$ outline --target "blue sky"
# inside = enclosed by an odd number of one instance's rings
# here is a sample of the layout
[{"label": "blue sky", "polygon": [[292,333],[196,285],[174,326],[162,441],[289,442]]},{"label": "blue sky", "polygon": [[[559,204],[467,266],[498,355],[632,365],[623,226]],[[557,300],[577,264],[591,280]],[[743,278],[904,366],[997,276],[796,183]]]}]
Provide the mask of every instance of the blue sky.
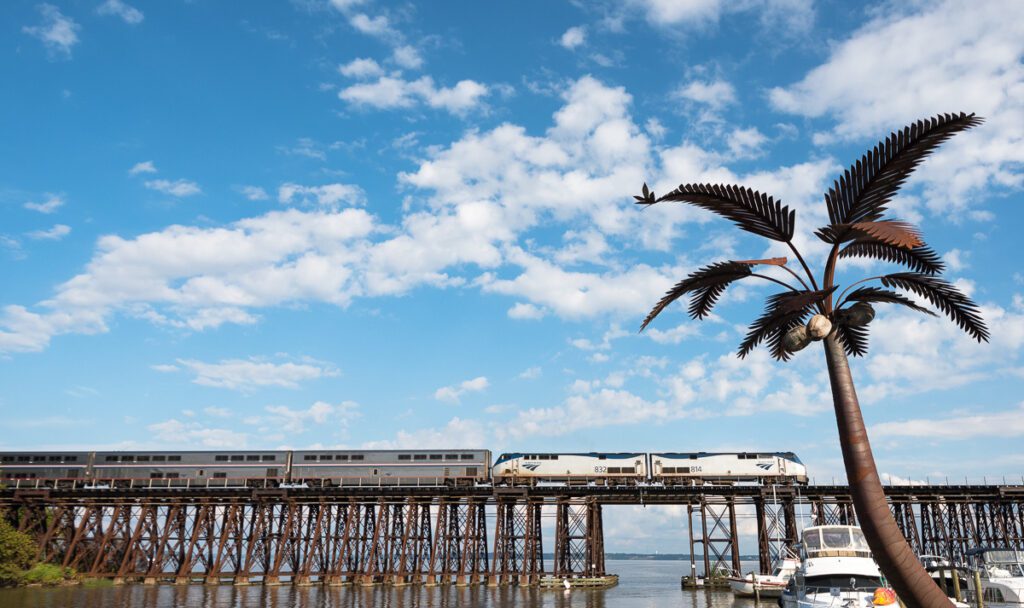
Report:
[{"label": "blue sky", "polygon": [[[988,118],[984,126],[953,140],[922,166],[894,204],[894,215],[917,223],[948,265],[948,275],[980,303],[993,334],[992,344],[975,345],[949,322],[882,308],[872,327],[872,353],[853,368],[882,473],[901,479],[1022,475],[1024,283],[1019,264],[1024,140],[1024,8],[1018,2],[850,3],[802,0],[453,3],[420,4],[349,0],[251,4],[82,0],[63,3],[6,2],[1,6],[0,257],[3,261],[0,333],[0,448],[466,446],[505,450],[795,450],[818,480],[843,476],[822,352],[812,347],[783,365],[760,351],[741,361],[734,350],[771,289],[754,283],[732,288],[709,321],[691,322],[677,305],[641,335],[638,324],[665,289],[695,268],[717,260],[785,254],[699,210],[665,205],[642,211],[631,202],[645,180],[660,194],[682,182],[737,182],[769,192],[798,210],[798,241],[818,268],[825,251],[811,232],[826,222],[822,194],[841,170],[891,130],[939,112],[972,111]],[[641,523],[622,524],[617,547],[660,546]],[[843,278],[885,272],[881,264],[849,264]]]}]

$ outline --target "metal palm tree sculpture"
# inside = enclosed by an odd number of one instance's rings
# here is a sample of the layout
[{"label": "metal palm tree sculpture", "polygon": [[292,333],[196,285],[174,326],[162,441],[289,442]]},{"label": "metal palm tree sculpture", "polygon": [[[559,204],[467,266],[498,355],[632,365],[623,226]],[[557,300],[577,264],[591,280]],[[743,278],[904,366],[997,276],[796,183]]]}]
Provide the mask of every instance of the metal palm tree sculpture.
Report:
[{"label": "metal palm tree sculpture", "polygon": [[[737,353],[742,359],[761,343],[766,343],[773,357],[783,362],[812,341],[823,341],[845,467],[855,510],[871,549],[881,569],[908,606],[950,606],[950,602],[925,571],[898,528],[889,509],[875,465],[846,355],[863,356],[867,351],[867,326],[874,316],[873,304],[896,304],[931,315],[935,314],[899,291],[915,294],[934,306],[980,343],[990,337],[976,304],[939,275],[945,269],[938,255],[922,241],[919,231],[907,223],[884,218],[889,202],[913,170],[946,139],[983,122],[973,114],[942,114],[913,123],[878,143],[836,181],[825,197],[830,223],[814,233],[832,247],[819,283],[793,242],[796,213],[771,197],[747,188],[730,185],[684,185],[659,198],[645,186],[636,203],[647,206],[668,201],[689,203],[728,218],[741,229],[788,245],[799,262],[803,274],[788,267],[786,258],[718,262],[697,270],[668,291],[644,320],[641,331],[672,302],[690,294],[689,315],[697,320],[706,317],[727,287],[736,281],[753,277],[769,280],[787,289],[768,298],[764,313],[752,323]],[[836,268],[841,259],[864,257],[902,265],[910,271],[876,276],[853,283],[837,295]],[[796,279],[793,284],[753,272],[760,265],[776,265]],[[874,280],[882,286],[863,285]]]}]

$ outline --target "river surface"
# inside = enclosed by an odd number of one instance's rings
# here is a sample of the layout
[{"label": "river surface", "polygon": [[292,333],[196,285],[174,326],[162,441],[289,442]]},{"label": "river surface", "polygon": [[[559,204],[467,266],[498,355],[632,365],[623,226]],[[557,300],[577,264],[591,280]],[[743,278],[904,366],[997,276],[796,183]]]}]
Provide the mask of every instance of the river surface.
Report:
[{"label": "river surface", "polygon": [[[518,608],[754,608],[754,601],[736,599],[727,591],[694,591],[681,589],[680,578],[689,568],[689,563],[676,561],[607,560],[606,571],[619,575],[619,586],[603,590],[542,590],[535,588],[504,587],[500,588],[439,586],[377,587],[294,587],[286,585],[276,587],[216,585],[131,585],[95,588],[80,587],[0,589],[0,608],[447,608],[451,607]],[[761,607],[775,608],[775,600],[763,600]],[[757,565],[744,563],[744,572]]]}]

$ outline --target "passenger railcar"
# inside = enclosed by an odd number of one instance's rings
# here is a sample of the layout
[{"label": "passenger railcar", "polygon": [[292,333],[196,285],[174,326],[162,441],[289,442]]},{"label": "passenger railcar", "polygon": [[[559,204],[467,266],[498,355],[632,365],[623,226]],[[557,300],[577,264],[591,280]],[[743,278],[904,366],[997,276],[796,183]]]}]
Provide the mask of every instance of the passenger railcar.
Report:
[{"label": "passenger railcar", "polygon": [[489,482],[490,451],[477,449],[460,450],[320,450],[292,451],[291,482],[313,486],[382,485],[437,485],[468,486]]},{"label": "passenger railcar", "polygon": [[807,484],[806,468],[793,452],[723,453],[693,452],[689,453],[650,453],[651,480],[668,485],[698,484],[706,482],[715,483],[758,482],[790,482]]},{"label": "passenger railcar", "polygon": [[134,451],[130,452],[96,452],[93,459],[92,480],[96,485],[165,487],[170,486],[275,486],[286,479],[289,452],[283,451]]},{"label": "passenger railcar", "polygon": [[0,454],[0,482],[9,483],[21,480],[41,480],[48,485],[87,479],[89,474],[91,452],[7,452]]},{"label": "passenger railcar", "polygon": [[645,453],[609,453],[591,452],[587,453],[506,453],[499,456],[492,469],[493,482],[497,485],[535,485],[539,483],[564,483],[569,485],[597,483],[605,485],[638,485],[647,479],[647,458]]}]

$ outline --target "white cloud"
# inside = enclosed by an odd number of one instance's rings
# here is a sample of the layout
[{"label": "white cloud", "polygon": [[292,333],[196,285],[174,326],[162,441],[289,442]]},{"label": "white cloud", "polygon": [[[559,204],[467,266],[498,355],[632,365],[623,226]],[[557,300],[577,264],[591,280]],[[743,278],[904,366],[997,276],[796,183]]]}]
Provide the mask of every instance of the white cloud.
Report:
[{"label": "white cloud", "polygon": [[565,49],[572,50],[586,43],[586,28],[581,26],[577,26],[575,27],[571,27],[564,32],[560,38],[559,43]]},{"label": "white cloud", "polygon": [[214,363],[210,363],[188,359],[178,359],[174,370],[169,366],[162,366],[156,371],[188,371],[194,374],[193,382],[205,386],[224,388],[243,391],[251,391],[264,387],[298,388],[299,383],[326,377],[337,376],[339,372],[331,366],[315,362],[296,362],[276,363],[252,358],[250,359],[229,359]]},{"label": "white cloud", "polygon": [[66,203],[62,195],[58,195],[48,194],[45,196],[49,198],[42,202],[26,202],[23,206],[27,209],[39,212],[45,214],[49,214],[53,213]]},{"label": "white cloud", "polygon": [[419,51],[414,47],[410,45],[400,45],[393,50],[392,59],[394,63],[403,68],[410,69],[419,69],[424,63],[423,59]]},{"label": "white cloud", "polygon": [[481,376],[468,380],[464,381],[456,385],[448,386],[437,389],[434,394],[434,398],[438,400],[454,404],[459,404],[462,396],[468,392],[479,392],[485,390],[489,385],[488,378]]},{"label": "white cloud", "polygon": [[532,304],[520,302],[512,306],[507,313],[510,318],[522,320],[537,320],[543,318],[547,314],[545,309]]},{"label": "white cloud", "polygon": [[58,8],[52,5],[44,3],[37,6],[43,17],[43,24],[36,26],[23,26],[22,31],[27,34],[41,40],[51,56],[62,56],[70,59],[72,47],[79,42],[77,33],[82,27],[72,19],[62,14]]},{"label": "white cloud", "polygon": [[326,159],[326,152],[320,144],[311,138],[299,138],[294,146],[278,146],[278,151],[291,156],[302,156],[322,161]]},{"label": "white cloud", "polygon": [[388,18],[383,15],[371,17],[363,13],[358,13],[353,15],[349,18],[349,22],[354,28],[363,33],[369,35],[382,38],[394,36],[395,32],[390,26]]},{"label": "white cloud", "polygon": [[1024,161],[1024,97],[1019,92],[1024,85],[1024,4],[987,1],[947,0],[936,4],[886,4],[876,18],[833,47],[828,61],[810,71],[799,83],[771,90],[770,100],[777,109],[811,117],[831,116],[836,125],[817,141],[868,139],[872,142],[914,120],[945,112],[975,112],[989,119],[985,125],[952,139],[915,173],[916,180],[925,184],[928,208],[948,218],[950,210],[964,209],[980,197],[971,194],[992,187],[1021,187],[1024,177],[1019,168]]},{"label": "white cloud", "polygon": [[269,195],[264,188],[256,186],[249,185],[240,187],[240,191],[249,201],[260,201],[270,199]]},{"label": "white cloud", "polygon": [[692,81],[681,86],[674,92],[675,97],[707,105],[713,110],[717,111],[737,102],[735,89],[731,83],[721,79],[712,81]]},{"label": "white cloud", "polygon": [[121,0],[104,0],[106,1],[97,8],[97,13],[104,15],[114,15],[119,17],[125,22],[132,25],[140,23],[144,20],[144,14],[139,10],[127,4]]},{"label": "white cloud", "polygon": [[144,184],[146,188],[177,197],[186,197],[196,195],[202,192],[198,184],[190,180],[180,179],[174,181],[162,179],[146,181]]},{"label": "white cloud", "polygon": [[149,160],[150,161],[143,161],[135,164],[129,171],[129,175],[136,175],[144,173],[156,173],[157,171],[153,161]]},{"label": "white cloud", "polygon": [[229,418],[232,414],[231,410],[226,408],[211,406],[203,409],[204,413],[210,416],[220,418]]},{"label": "white cloud", "polygon": [[436,109],[443,109],[454,114],[463,114],[480,105],[483,97],[489,94],[488,87],[472,80],[461,80],[453,87],[436,87],[432,78],[428,76],[424,76],[414,81],[406,81],[400,77],[382,76],[376,82],[354,84],[339,91],[339,98],[356,106],[371,107],[385,109],[410,108],[422,103]]},{"label": "white cloud", "polygon": [[372,58],[357,58],[345,65],[339,66],[339,73],[346,77],[359,79],[372,78],[380,76],[384,74],[383,68]]},{"label": "white cloud", "polygon": [[489,444],[488,434],[486,429],[480,422],[454,417],[444,427],[419,429],[414,431],[399,430],[393,439],[366,442],[361,446],[365,449],[424,449],[439,448],[456,446],[465,449],[478,448]]},{"label": "white cloud", "polygon": [[293,204],[317,207],[328,209],[336,209],[344,205],[360,205],[365,203],[365,193],[357,186],[340,183],[325,184],[320,186],[304,186],[292,183],[285,183],[278,188],[278,201],[285,204]]},{"label": "white cloud", "polygon": [[199,446],[207,448],[240,449],[248,446],[249,435],[226,429],[210,428],[204,426],[198,422],[182,422],[176,419],[170,419],[165,421],[148,425],[147,429],[155,439],[166,444],[177,446]]},{"label": "white cloud", "polygon": [[736,128],[728,135],[727,144],[730,153],[733,158],[739,159],[756,157],[760,155],[764,145],[767,141],[767,137],[754,127],[744,129]]},{"label": "white cloud", "polygon": [[60,240],[72,232],[69,226],[61,224],[57,224],[47,230],[39,230],[30,232],[25,235],[32,239],[41,240]]},{"label": "white cloud", "polygon": [[538,366],[535,366],[528,368],[519,374],[517,378],[529,380],[539,378],[542,374],[542,369]]},{"label": "white cloud", "polygon": [[286,406],[269,405],[264,408],[265,415],[252,416],[245,419],[245,424],[258,425],[261,436],[269,434],[280,440],[306,432],[308,425],[314,425],[318,428],[334,429],[336,434],[345,432],[351,420],[359,416],[359,405],[349,400],[336,405],[321,401],[317,401],[305,410],[293,409]]},{"label": "white cloud", "polygon": [[871,428],[871,436],[876,437],[909,437],[933,440],[970,440],[982,438],[1010,438],[1024,436],[1024,402],[1015,409],[999,412],[969,413],[959,413],[954,417],[911,419],[874,424]]}]

